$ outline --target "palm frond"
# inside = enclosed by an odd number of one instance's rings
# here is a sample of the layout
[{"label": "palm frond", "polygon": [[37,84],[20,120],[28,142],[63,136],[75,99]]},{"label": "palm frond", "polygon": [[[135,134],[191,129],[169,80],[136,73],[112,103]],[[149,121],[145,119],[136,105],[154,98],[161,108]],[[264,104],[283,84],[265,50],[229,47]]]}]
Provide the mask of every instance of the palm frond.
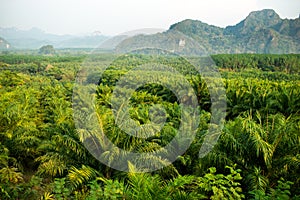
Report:
[{"label": "palm frond", "polygon": [[98,176],[96,175],[100,174],[95,170],[92,168],[88,166],[82,165],[83,166],[79,169],[73,166],[71,167],[67,176],[73,188],[77,188],[79,186],[92,180]]},{"label": "palm frond", "polygon": [[60,153],[55,153],[51,152],[49,153],[48,153],[35,159],[36,162],[40,162],[37,173],[41,175],[47,175],[53,177],[60,175],[60,176],[64,174],[64,173],[67,168],[67,162],[66,158],[59,154]]}]

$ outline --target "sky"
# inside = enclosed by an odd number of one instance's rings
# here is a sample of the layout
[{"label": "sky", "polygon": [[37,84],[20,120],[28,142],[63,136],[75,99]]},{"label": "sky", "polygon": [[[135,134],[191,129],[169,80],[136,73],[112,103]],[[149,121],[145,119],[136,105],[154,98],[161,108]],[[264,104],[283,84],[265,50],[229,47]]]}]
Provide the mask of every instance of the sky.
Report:
[{"label": "sky", "polygon": [[168,29],[170,25],[185,19],[195,19],[215,26],[224,27],[228,25],[235,25],[246,17],[251,11],[260,10],[268,8],[274,9],[282,18],[297,18],[300,13],[300,0],[146,0],[47,0],[0,0],[0,27],[16,27],[20,29],[29,29],[33,27],[37,27],[49,33],[60,34],[85,34],[97,31],[101,32],[101,34],[113,36],[121,33],[138,29],[149,28]]}]

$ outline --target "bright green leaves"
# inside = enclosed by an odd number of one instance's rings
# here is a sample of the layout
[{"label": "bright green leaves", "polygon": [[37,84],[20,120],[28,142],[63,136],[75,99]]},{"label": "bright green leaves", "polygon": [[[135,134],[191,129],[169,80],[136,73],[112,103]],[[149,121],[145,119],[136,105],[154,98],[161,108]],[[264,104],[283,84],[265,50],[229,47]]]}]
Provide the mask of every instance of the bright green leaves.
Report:
[{"label": "bright green leaves", "polygon": [[232,200],[245,198],[244,197],[243,193],[242,195],[242,190],[240,180],[241,182],[242,178],[240,174],[241,170],[226,166],[227,170],[228,168],[230,172],[228,175],[220,174],[216,174],[216,168],[213,167],[209,168],[209,173],[205,174],[204,177],[199,177],[197,182],[197,186],[198,184],[200,190],[204,192],[209,199],[232,199]]},{"label": "bright green leaves", "polygon": [[73,166],[71,168],[69,171],[68,176],[67,174],[68,179],[73,187],[75,188],[81,185],[86,183],[90,180],[92,180],[96,178],[97,174],[99,174],[98,172],[90,167],[84,165],[83,164],[81,169],[78,169]]}]

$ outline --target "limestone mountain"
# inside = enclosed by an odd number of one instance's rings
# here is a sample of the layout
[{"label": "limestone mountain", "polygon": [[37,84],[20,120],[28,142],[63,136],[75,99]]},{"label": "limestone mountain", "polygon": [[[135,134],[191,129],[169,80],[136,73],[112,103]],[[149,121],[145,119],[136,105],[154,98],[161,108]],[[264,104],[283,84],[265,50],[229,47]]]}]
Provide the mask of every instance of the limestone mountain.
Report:
[{"label": "limestone mountain", "polygon": [[11,46],[4,38],[0,37],[0,50],[6,50],[11,48]]},{"label": "limestone mountain", "polygon": [[[183,54],[189,52],[194,52],[189,48],[195,48],[195,42],[201,50],[205,50],[207,54],[232,53],[300,53],[300,18],[292,19],[281,19],[279,15],[273,10],[269,9],[264,10],[251,12],[246,18],[234,26],[227,26],[226,28],[222,28],[204,23],[200,21],[188,19],[177,23],[170,26],[169,30],[165,32],[146,36],[142,35],[131,37],[126,39],[116,46],[116,50],[122,52],[139,48],[157,47]],[[172,39],[168,39],[168,35],[172,35]],[[188,37],[190,38],[190,42],[186,42]],[[182,41],[186,41],[184,46]]]},{"label": "limestone mountain", "polygon": [[251,12],[246,19],[242,20],[241,22],[234,26],[230,26],[226,27],[225,32],[225,33],[230,34],[230,33],[235,34],[239,34],[241,35],[246,34],[246,35],[252,32],[254,32],[259,31],[259,30],[273,27],[280,23],[282,20],[277,13],[273,10],[269,9],[264,9],[266,10]]}]

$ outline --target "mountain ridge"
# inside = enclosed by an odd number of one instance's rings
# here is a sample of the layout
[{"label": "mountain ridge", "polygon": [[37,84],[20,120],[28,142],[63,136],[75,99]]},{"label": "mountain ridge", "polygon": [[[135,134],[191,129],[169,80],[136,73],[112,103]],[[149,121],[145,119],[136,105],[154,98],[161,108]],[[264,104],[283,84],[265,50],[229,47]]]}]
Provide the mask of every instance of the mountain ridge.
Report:
[{"label": "mountain ridge", "polygon": [[[272,9],[265,9],[263,10],[251,12],[245,19],[233,26],[228,26],[223,28],[208,24],[201,21],[188,19],[172,24],[168,30],[164,32],[164,36],[160,34],[154,34],[151,39],[149,36],[145,37],[137,36],[131,37],[126,39],[117,46],[115,50],[122,52],[127,51],[130,49],[138,48],[137,41],[140,41],[140,49],[145,44],[149,44],[145,39],[162,43],[164,37],[173,32],[180,32],[197,42],[205,49],[207,54],[234,53],[273,53],[277,54],[282,53],[300,53],[300,18],[292,19],[281,19],[279,15]],[[181,48],[181,52],[177,50],[177,53],[184,53],[185,50],[191,53],[191,50]],[[178,38],[173,40],[178,46],[181,39],[178,35]],[[161,47],[166,46],[171,46],[168,44],[160,44]],[[159,44],[152,44],[152,47],[156,48]],[[168,49],[171,51],[176,51],[176,49]],[[129,48],[132,43],[133,48]]]},{"label": "mountain ridge", "polygon": [[[37,28],[33,28],[29,30],[20,30],[16,28],[0,28],[0,35],[3,39],[2,50],[8,45],[9,48],[26,49],[37,49],[44,45],[52,45],[56,48],[101,48],[114,50],[117,52],[126,52],[142,48],[158,48],[181,54],[200,53],[206,52],[206,54],[235,53],[300,53],[300,17],[293,19],[281,19],[279,15],[272,9],[265,9],[251,12],[246,18],[235,25],[227,26],[223,28],[205,23],[199,20],[187,19],[171,25],[167,31],[150,34],[145,34],[150,30],[146,30],[112,37],[102,35],[99,31],[89,35],[84,36],[62,35],[58,35],[47,33]],[[194,49],[199,48],[200,50]]]},{"label": "mountain ridge", "polygon": [[44,45],[52,45],[56,48],[95,48],[102,42],[104,41],[109,37],[99,34],[99,32],[95,32],[90,35],[83,36],[65,35],[58,35],[44,32],[44,31],[38,28],[32,28],[28,30],[21,30],[14,27],[6,28],[0,28],[0,36],[6,39],[10,43],[13,48],[22,49],[37,49]]}]

